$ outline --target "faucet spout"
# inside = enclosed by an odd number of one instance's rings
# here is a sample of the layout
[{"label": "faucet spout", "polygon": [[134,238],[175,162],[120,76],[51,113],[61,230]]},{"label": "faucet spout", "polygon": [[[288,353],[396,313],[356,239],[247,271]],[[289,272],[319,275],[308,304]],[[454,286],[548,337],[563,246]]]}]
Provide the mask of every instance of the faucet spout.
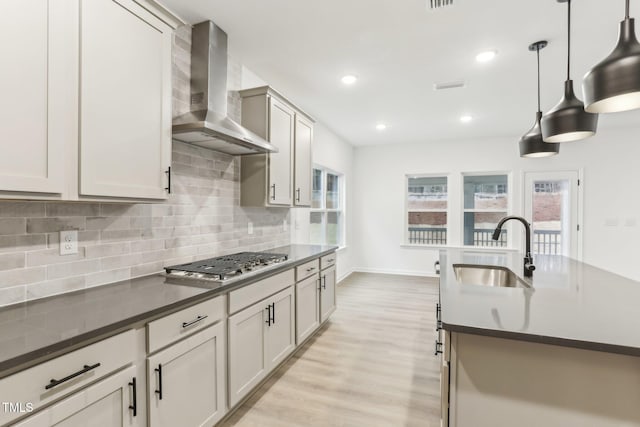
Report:
[{"label": "faucet spout", "polygon": [[531,228],[529,223],[523,217],[515,216],[508,216],[501,219],[493,233],[492,238],[494,240],[498,240],[504,224],[505,223],[510,220],[516,220],[522,223],[525,228],[526,238],[526,244],[524,262],[524,277],[532,277],[532,273],[535,269],[535,265],[533,263],[533,258],[531,254]]}]

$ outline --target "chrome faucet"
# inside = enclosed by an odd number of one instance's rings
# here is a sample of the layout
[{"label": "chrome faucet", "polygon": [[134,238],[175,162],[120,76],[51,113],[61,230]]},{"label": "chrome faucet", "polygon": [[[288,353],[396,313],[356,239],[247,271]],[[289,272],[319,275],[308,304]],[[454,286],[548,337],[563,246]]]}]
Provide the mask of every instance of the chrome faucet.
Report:
[{"label": "chrome faucet", "polygon": [[498,240],[504,223],[510,220],[518,220],[524,225],[526,233],[526,247],[524,261],[524,277],[532,277],[533,271],[535,270],[535,266],[533,263],[533,259],[531,253],[531,230],[530,225],[523,217],[515,216],[508,216],[501,219],[496,228],[492,236],[493,240]]}]

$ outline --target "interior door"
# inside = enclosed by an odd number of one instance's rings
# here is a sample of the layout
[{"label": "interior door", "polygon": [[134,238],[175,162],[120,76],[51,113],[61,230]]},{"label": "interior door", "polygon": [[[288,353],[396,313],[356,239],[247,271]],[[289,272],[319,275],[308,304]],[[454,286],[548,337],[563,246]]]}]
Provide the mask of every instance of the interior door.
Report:
[{"label": "interior door", "polygon": [[294,125],[295,115],[292,109],[285,104],[270,96],[269,107],[269,142],[276,146],[279,151],[268,155],[269,159],[269,192],[268,203],[271,205],[285,205],[290,206],[292,203],[292,154],[294,131]]},{"label": "interior door", "polygon": [[[72,112],[65,103],[68,93],[68,85],[72,78],[68,71],[73,64],[65,64],[64,46],[68,44],[65,18],[72,15],[65,4],[59,5],[46,0],[5,0],[0,3],[0,13],[4,21],[0,28],[0,56],[4,64],[0,68],[0,175],[0,191],[23,192],[63,193],[64,151],[65,141],[72,139],[72,127],[69,122]],[[28,23],[29,29],[25,31],[25,23]]]},{"label": "interior door", "polygon": [[299,206],[311,206],[311,183],[313,127],[312,123],[301,116],[296,115],[295,130],[295,158],[294,167],[295,171],[294,178],[294,205]]},{"label": "interior door", "polygon": [[167,178],[165,172],[170,164],[171,130],[171,28],[131,0],[93,0],[82,2],[80,55],[81,59],[80,115],[80,191],[82,195],[97,196],[166,199]]},{"label": "interior door", "polygon": [[137,395],[134,402],[134,394],[133,380],[136,374],[136,370],[134,366],[111,376],[81,391],[75,393],[69,397],[30,417],[14,425],[16,427],[85,427],[89,426],[102,427],[130,427],[137,426],[138,416],[133,413],[134,404],[142,405],[139,398],[145,387],[144,382],[136,380],[135,390]]},{"label": "interior door", "polygon": [[149,425],[155,427],[190,427],[211,426],[225,414],[226,389],[225,372],[225,332],[224,322],[220,322],[148,358],[147,371],[149,386],[148,392],[149,408]]},{"label": "interior door", "polygon": [[579,227],[580,207],[580,196],[579,175],[578,171],[561,171],[557,172],[526,172],[524,176],[525,216],[532,223],[532,250],[533,254],[563,255],[579,259],[581,255],[581,243]]},{"label": "interior door", "polygon": [[229,406],[232,407],[237,403],[256,385],[264,378],[267,372],[267,367],[265,333],[268,305],[266,301],[262,301],[237,313],[229,318],[229,361],[228,365],[229,387]]},{"label": "interior door", "polygon": [[329,267],[321,272],[320,306],[321,322],[323,322],[336,310],[336,266]]},{"label": "interior door", "polygon": [[273,305],[271,314],[272,318],[271,324],[267,327],[266,332],[267,353],[268,369],[270,370],[286,358],[292,352],[295,347],[295,341],[294,300],[293,287],[290,287],[268,299]]}]

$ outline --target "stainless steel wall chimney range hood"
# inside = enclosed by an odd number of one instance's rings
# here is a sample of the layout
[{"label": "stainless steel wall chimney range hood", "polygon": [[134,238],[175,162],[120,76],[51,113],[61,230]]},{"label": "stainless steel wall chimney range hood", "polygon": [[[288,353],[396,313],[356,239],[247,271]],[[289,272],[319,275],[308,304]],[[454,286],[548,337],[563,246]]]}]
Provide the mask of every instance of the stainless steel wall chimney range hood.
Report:
[{"label": "stainless steel wall chimney range hood", "polygon": [[173,122],[173,139],[233,155],[240,155],[277,152],[277,148],[259,136],[243,127],[227,117],[227,34],[210,20],[194,25],[192,32],[191,73],[191,111],[175,118]]}]

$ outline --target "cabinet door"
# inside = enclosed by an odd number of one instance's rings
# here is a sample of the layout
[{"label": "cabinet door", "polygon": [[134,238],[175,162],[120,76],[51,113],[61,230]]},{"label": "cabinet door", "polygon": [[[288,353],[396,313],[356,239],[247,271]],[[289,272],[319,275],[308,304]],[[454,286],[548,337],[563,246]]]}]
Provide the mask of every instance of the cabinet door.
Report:
[{"label": "cabinet door", "polygon": [[208,426],[215,424],[226,412],[225,401],[226,386],[225,377],[225,322],[220,322],[148,358],[147,363],[149,414],[149,425],[155,427],[185,427]]},{"label": "cabinet door", "polygon": [[295,131],[295,158],[294,167],[295,171],[294,178],[294,205],[299,206],[311,206],[311,197],[312,153],[313,126],[311,122],[296,114]]},{"label": "cabinet door", "polygon": [[321,295],[320,302],[321,322],[323,322],[335,311],[336,307],[336,267],[333,266],[321,272],[321,289],[320,293]]},{"label": "cabinet door", "polygon": [[268,155],[269,159],[268,170],[269,168],[269,192],[268,203],[271,205],[286,205],[290,206],[292,203],[292,154],[294,131],[294,113],[292,109],[272,97],[269,97],[269,141],[279,149],[278,153],[273,153]]},{"label": "cabinet door", "polygon": [[302,342],[312,333],[316,330],[320,323],[319,306],[320,288],[320,281],[318,273],[302,281],[296,285],[296,335],[298,345]]},{"label": "cabinet door", "polygon": [[[135,367],[130,367],[99,382],[94,385],[82,390],[15,425],[15,427],[83,427],[89,426],[110,427],[131,427],[139,425],[145,425],[143,421],[138,421],[138,415],[134,416],[134,404],[139,405],[144,404],[137,399],[144,389],[144,383],[136,379],[134,388]],[[138,394],[135,398],[134,391]]]},{"label": "cabinet door", "polygon": [[266,329],[267,358],[268,368],[269,372],[289,355],[295,347],[295,337],[294,300],[293,287],[290,287],[268,299],[272,304],[271,316],[272,320]]},{"label": "cabinet door", "polygon": [[265,339],[265,329],[268,318],[268,301],[263,300],[230,317],[229,318],[229,361],[228,365],[229,387],[229,406],[232,407],[236,404],[255,386],[264,378],[267,372],[266,344]]},{"label": "cabinet door", "polygon": [[[0,55],[2,62],[0,69],[0,167],[0,191],[58,193],[63,191],[64,143],[69,136],[64,133],[65,118],[64,104],[66,93],[64,84],[70,81],[69,69],[72,64],[63,69],[64,55],[58,55],[60,46],[65,44],[65,14],[70,15],[67,5],[45,0],[5,0],[0,3],[0,13],[3,22],[0,28]],[[26,22],[29,28],[25,29]]]},{"label": "cabinet door", "polygon": [[80,195],[161,199],[166,198],[167,176],[165,172],[170,164],[171,128],[171,31],[168,26],[131,0],[90,0],[82,2],[81,12],[80,71]]}]

